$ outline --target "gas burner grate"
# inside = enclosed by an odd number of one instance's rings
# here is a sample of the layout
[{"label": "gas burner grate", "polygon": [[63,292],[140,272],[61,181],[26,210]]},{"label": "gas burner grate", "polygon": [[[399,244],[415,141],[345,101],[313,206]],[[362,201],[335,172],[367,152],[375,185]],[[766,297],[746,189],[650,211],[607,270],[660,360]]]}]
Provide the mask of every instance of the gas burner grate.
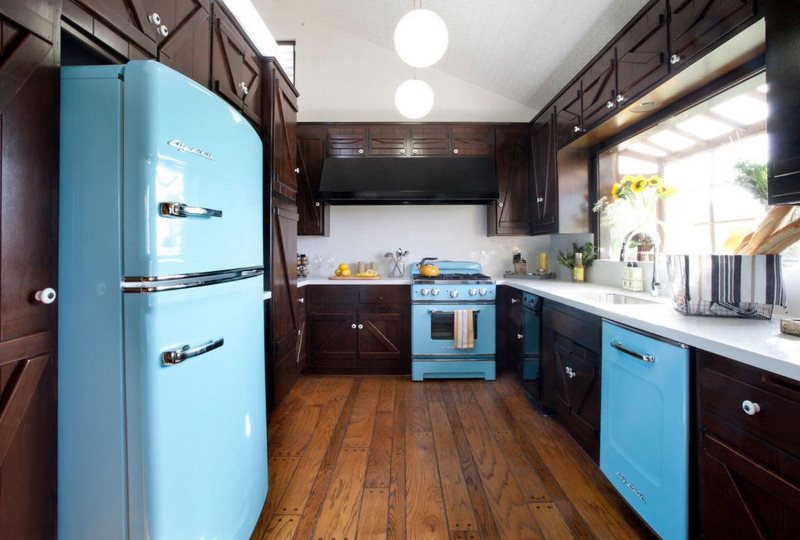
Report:
[{"label": "gas burner grate", "polygon": [[421,276],[420,274],[413,274],[412,279],[415,281],[421,280],[422,281],[428,281],[432,280],[439,281],[474,280],[492,280],[489,276],[479,273],[445,273],[433,278]]}]

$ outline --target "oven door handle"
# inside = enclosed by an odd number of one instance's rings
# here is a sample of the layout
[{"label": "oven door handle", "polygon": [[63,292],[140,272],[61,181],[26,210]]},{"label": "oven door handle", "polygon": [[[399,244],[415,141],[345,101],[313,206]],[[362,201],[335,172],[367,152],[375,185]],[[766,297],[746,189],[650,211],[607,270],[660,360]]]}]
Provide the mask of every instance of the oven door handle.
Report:
[{"label": "oven door handle", "polygon": [[[427,311],[431,314],[453,314],[456,312],[455,311],[435,310],[429,310]],[[474,313],[480,313],[480,312],[479,308],[478,310],[470,310]]]}]

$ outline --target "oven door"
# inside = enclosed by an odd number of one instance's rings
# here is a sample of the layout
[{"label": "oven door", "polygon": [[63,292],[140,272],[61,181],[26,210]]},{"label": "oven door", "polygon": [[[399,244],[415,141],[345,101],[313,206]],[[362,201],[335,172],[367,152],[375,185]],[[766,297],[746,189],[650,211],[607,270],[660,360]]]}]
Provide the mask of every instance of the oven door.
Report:
[{"label": "oven door", "polygon": [[[459,358],[478,356],[494,357],[495,351],[495,304],[479,304],[412,304],[412,355],[416,357],[437,356]],[[474,349],[455,349],[454,344],[454,311],[462,309],[468,309],[473,311]]]}]

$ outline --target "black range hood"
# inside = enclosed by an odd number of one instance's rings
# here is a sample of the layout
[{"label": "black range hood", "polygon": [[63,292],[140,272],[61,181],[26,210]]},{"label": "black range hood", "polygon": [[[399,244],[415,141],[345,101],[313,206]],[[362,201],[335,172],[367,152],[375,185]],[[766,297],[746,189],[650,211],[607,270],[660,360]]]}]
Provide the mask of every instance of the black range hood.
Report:
[{"label": "black range hood", "polygon": [[426,157],[422,158],[404,157],[382,157],[378,158],[329,158],[324,161],[319,193],[320,200],[335,204],[481,204],[496,200],[499,196],[494,161],[487,157]]}]

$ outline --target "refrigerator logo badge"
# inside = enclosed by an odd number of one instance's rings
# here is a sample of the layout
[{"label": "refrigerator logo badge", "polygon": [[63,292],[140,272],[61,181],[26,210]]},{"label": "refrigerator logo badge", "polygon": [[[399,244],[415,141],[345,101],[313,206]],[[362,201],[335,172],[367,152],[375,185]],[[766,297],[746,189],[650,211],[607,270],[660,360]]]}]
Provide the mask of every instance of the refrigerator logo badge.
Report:
[{"label": "refrigerator logo badge", "polygon": [[636,497],[638,497],[642,502],[646,504],[646,500],[642,493],[632,484],[626,480],[626,479],[620,472],[616,472],[616,474],[620,479],[623,485],[624,485],[632,491]]},{"label": "refrigerator logo badge", "polygon": [[189,146],[179,139],[175,139],[168,141],[168,144],[176,149],[181,152],[188,152],[210,160],[214,160],[213,154],[202,149],[198,147],[193,147]]}]

